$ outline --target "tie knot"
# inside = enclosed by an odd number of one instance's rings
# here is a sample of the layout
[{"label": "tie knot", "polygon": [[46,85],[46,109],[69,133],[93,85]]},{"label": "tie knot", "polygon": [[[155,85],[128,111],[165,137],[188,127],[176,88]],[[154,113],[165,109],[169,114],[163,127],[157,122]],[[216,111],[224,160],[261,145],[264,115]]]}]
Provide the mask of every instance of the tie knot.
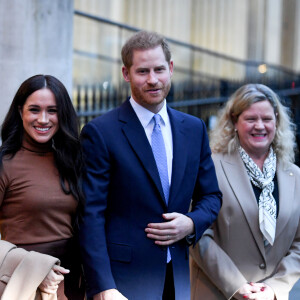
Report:
[{"label": "tie knot", "polygon": [[160,125],[161,119],[161,118],[160,114],[156,114],[152,117],[154,118],[155,125]]}]

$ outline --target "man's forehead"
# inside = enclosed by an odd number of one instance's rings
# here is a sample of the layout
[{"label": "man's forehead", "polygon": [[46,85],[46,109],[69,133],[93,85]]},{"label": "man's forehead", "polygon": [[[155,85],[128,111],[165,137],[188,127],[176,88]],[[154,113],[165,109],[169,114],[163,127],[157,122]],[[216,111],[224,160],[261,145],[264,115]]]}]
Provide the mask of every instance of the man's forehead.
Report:
[{"label": "man's forehead", "polygon": [[140,63],[147,62],[145,63],[163,64],[167,64],[167,62],[163,51],[162,50],[161,46],[158,46],[158,47],[147,49],[136,49],[133,51],[132,60],[132,64],[136,63],[136,62]]}]

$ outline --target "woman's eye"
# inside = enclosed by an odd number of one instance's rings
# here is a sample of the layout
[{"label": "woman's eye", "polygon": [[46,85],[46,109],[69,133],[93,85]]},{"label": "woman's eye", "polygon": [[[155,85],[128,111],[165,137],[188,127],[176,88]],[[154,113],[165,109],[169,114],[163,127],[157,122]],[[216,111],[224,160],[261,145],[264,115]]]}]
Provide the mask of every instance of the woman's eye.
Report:
[{"label": "woman's eye", "polygon": [[39,109],[37,108],[30,108],[29,111],[32,112],[39,112]]}]

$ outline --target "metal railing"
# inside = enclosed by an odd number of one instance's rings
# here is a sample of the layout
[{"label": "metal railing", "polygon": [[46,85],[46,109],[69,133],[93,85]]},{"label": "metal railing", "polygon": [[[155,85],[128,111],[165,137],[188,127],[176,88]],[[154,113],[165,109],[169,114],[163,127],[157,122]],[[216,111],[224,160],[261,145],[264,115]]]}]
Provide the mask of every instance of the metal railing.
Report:
[{"label": "metal railing", "polygon": [[[169,105],[179,110],[195,115],[207,121],[210,115],[215,115],[219,108],[228,98],[231,93],[243,84],[253,82],[266,84],[285,98],[300,94],[300,76],[294,72],[285,68],[263,62],[241,60],[173,39],[167,38],[171,46],[174,63],[174,71],[172,81],[172,87],[167,99]],[[121,75],[121,66],[120,53],[122,45],[129,36],[140,29],[79,11],[75,9],[74,13],[78,22],[87,22],[103,34],[91,38],[100,39],[103,45],[98,52],[90,48],[84,43],[74,46],[74,63],[76,71],[76,64],[82,59],[92,67],[85,72],[96,73],[86,80],[74,78],[73,89],[73,101],[81,123],[84,124],[93,118],[102,114],[119,105],[130,95],[129,85],[123,79]],[[78,73],[84,71],[79,68]],[[106,72],[101,72],[102,67]]]}]

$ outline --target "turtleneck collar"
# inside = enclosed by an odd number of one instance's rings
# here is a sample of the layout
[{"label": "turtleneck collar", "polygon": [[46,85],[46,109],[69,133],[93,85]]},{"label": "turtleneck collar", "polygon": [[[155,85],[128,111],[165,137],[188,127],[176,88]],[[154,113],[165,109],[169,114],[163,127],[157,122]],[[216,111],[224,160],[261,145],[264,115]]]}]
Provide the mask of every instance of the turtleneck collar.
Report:
[{"label": "turtleneck collar", "polygon": [[51,140],[46,143],[39,143],[37,142],[33,139],[25,132],[24,132],[22,144],[22,148],[33,152],[44,153],[51,152],[53,151],[52,146],[52,140]]}]

